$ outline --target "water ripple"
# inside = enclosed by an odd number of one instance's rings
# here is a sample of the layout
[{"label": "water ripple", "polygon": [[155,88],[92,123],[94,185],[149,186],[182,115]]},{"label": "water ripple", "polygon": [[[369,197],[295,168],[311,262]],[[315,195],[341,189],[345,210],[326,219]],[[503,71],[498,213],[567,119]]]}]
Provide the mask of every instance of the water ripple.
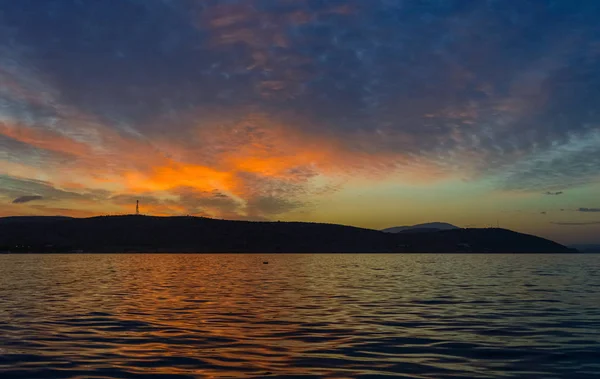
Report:
[{"label": "water ripple", "polygon": [[0,378],[218,378],[235,377],[344,378],[595,378],[600,376],[600,309],[600,256],[571,255],[177,255],[32,255],[24,256],[0,256]]}]

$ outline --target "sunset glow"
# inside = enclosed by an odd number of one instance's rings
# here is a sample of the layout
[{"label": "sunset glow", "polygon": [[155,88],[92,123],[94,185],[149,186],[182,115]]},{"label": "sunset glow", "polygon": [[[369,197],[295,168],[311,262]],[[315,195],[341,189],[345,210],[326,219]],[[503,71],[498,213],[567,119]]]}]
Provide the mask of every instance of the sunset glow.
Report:
[{"label": "sunset glow", "polygon": [[85,216],[133,213],[138,199],[144,214],[205,216],[230,219],[319,221],[378,228],[434,221],[481,227],[497,224],[569,243],[598,241],[600,219],[600,134],[599,89],[600,42],[597,21],[600,10],[595,2],[580,2],[576,7],[564,2],[468,2],[322,1],[160,1],[45,1],[14,1],[0,16],[0,215],[54,215]]}]

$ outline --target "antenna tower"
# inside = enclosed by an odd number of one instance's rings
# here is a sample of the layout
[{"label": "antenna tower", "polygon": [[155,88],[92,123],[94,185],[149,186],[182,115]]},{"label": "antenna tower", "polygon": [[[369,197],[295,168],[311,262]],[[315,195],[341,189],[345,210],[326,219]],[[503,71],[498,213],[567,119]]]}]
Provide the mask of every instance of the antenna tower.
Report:
[{"label": "antenna tower", "polygon": [[136,200],[136,215],[139,215],[139,200]]}]

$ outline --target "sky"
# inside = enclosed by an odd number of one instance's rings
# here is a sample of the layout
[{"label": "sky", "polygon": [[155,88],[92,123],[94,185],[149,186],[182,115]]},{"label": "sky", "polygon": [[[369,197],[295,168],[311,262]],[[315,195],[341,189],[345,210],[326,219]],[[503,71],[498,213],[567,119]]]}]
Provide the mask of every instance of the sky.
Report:
[{"label": "sky", "polygon": [[190,215],[249,220],[314,221],[378,228],[434,221],[449,222],[462,227],[498,226],[546,237],[564,243],[600,243],[600,2],[595,0],[422,0],[0,0],[0,215],[65,215],[78,217],[134,213],[138,198],[143,215]]}]

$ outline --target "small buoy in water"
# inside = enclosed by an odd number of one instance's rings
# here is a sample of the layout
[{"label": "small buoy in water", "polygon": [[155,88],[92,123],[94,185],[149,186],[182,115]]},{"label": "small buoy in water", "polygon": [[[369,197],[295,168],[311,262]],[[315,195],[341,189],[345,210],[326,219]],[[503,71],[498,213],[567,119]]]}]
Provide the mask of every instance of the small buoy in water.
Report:
[{"label": "small buoy in water", "polygon": [[263,261],[263,264],[267,264],[270,262],[267,261]]}]

